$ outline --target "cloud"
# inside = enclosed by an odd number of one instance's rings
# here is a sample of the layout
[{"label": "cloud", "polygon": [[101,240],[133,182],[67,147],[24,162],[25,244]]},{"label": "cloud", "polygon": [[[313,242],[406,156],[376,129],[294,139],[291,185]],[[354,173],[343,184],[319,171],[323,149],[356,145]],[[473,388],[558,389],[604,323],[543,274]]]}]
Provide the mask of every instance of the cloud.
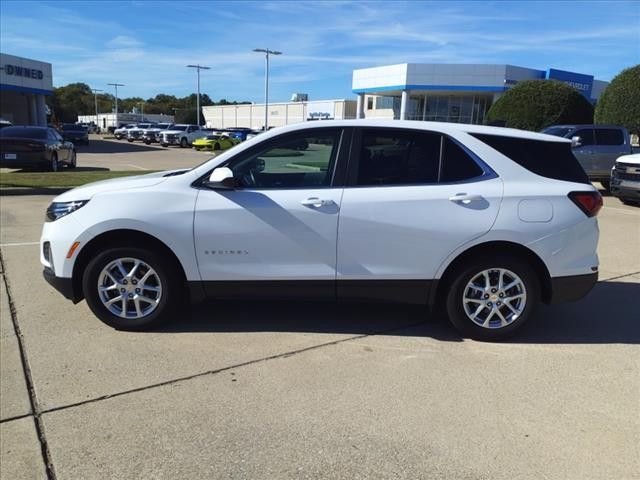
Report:
[{"label": "cloud", "polygon": [[142,46],[142,42],[130,36],[124,35],[119,35],[106,42],[106,48],[121,49],[137,48]]}]

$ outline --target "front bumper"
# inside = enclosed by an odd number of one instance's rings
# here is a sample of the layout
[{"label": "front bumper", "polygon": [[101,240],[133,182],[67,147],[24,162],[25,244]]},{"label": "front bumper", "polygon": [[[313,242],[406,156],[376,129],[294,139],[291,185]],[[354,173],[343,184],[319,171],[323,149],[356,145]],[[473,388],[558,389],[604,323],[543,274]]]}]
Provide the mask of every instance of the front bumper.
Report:
[{"label": "front bumper", "polygon": [[75,291],[72,278],[64,278],[55,276],[55,272],[46,266],[43,271],[43,276],[45,280],[66,298],[70,300],[75,304],[82,300],[82,297],[80,293]]},{"label": "front bumper", "polygon": [[582,298],[588,294],[596,283],[598,279],[598,272],[581,275],[558,277],[551,278],[552,290],[551,298],[549,303],[553,304],[576,301]]}]

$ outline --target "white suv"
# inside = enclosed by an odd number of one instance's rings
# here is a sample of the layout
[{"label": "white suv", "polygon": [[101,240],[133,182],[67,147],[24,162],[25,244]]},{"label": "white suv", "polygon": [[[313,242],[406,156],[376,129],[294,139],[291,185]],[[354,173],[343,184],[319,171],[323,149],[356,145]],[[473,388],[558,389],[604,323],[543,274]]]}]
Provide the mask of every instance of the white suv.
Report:
[{"label": "white suv", "polygon": [[587,294],[597,280],[597,214],[603,201],[572,154],[570,141],[546,135],[503,128],[439,123],[374,120],[312,122],[279,128],[249,140],[195,168],[99,182],[71,190],[56,198],[48,209],[41,240],[41,260],[46,280],[75,303],[85,298],[98,319],[118,329],[145,329],[172,317],[183,299],[300,297],[403,302],[445,307],[453,324],[465,334],[482,339],[498,339],[510,335],[532,317],[536,304],[576,300]]}]

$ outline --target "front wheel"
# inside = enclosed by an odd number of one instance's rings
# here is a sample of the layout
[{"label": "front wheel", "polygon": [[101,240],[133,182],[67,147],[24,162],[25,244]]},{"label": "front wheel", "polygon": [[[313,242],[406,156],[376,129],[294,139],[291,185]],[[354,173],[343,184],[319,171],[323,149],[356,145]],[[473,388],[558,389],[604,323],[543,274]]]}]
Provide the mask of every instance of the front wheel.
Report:
[{"label": "front wheel", "polygon": [[75,150],[73,150],[72,149],[69,163],[67,164],[68,168],[72,168],[70,169],[76,168],[77,164],[77,156]]},{"label": "front wheel", "polygon": [[517,258],[509,256],[494,256],[474,259],[473,264],[459,269],[455,272],[447,294],[446,305],[449,319],[460,332],[473,338],[481,340],[501,340],[514,334],[534,313],[540,298],[539,280],[534,270],[526,263]]},{"label": "front wheel", "polygon": [[182,148],[186,148],[188,146],[188,142],[186,138],[183,137],[180,141],[180,147]]},{"label": "front wheel", "polygon": [[175,310],[181,303],[181,291],[180,278],[176,268],[156,251],[131,247],[120,247],[106,250],[101,253],[88,264],[83,276],[83,291],[88,304],[94,314],[104,323],[120,330],[145,330],[167,321]]},{"label": "front wheel", "polygon": [[601,180],[600,182],[603,188],[606,192],[610,192],[610,180]]}]

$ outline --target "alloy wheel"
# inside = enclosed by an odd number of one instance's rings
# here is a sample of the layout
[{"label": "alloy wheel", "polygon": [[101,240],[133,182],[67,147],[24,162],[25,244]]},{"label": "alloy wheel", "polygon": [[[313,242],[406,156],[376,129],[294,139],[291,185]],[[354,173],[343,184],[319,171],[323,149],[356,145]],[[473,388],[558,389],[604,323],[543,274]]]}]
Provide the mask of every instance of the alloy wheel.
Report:
[{"label": "alloy wheel", "polygon": [[162,297],[163,288],[160,278],[156,271],[144,261],[134,258],[119,258],[110,262],[103,268],[98,276],[98,282],[97,287],[100,301],[107,310],[118,317],[130,319],[139,319],[150,315],[157,307]]},{"label": "alloy wheel", "polygon": [[490,268],[482,271],[473,276],[465,286],[462,300],[465,314],[477,325],[489,329],[498,329],[508,326],[519,318],[525,309],[527,300],[527,294],[524,282],[518,275],[509,270],[501,268]]}]

